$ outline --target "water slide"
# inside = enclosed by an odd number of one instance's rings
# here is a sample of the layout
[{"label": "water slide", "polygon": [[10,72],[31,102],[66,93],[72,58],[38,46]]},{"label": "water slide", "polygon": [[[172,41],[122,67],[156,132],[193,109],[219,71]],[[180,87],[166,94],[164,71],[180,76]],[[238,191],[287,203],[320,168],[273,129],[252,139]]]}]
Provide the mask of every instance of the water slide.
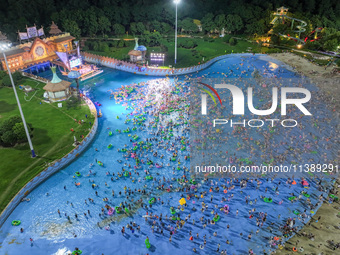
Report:
[{"label": "water slide", "polygon": [[271,24],[275,24],[278,19],[283,17],[284,18],[291,19],[292,21],[292,27],[294,23],[294,21],[300,22],[301,24],[295,27],[299,30],[295,30],[294,32],[299,33],[299,38],[294,37],[283,34],[279,34],[279,35],[287,38],[292,38],[290,39],[296,40],[300,42],[304,45],[305,43],[305,41],[301,39],[300,38],[300,34],[306,31],[305,27],[307,26],[307,22],[306,22],[302,20],[287,16],[288,15],[278,13],[274,13],[275,17],[276,16],[271,22]]}]

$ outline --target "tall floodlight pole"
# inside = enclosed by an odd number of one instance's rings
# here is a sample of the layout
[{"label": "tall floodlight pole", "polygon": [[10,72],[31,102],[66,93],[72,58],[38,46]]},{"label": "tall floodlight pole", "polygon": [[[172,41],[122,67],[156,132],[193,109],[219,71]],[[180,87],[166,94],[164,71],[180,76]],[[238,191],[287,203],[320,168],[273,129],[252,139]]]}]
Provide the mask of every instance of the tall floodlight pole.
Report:
[{"label": "tall floodlight pole", "polygon": [[32,156],[32,158],[35,158],[36,156],[32,143],[29,132],[27,126],[21,106],[16,90],[13,79],[11,73],[10,68],[9,68],[5,52],[5,48],[6,49],[10,47],[10,44],[0,44],[0,48],[2,51],[4,58],[5,62],[8,72],[11,82],[14,92],[19,110],[24,127],[27,138],[30,148]]},{"label": "tall floodlight pole", "polygon": [[174,0],[174,2],[176,6],[176,13],[175,28],[175,65],[177,62],[177,7],[180,2],[180,0]]}]

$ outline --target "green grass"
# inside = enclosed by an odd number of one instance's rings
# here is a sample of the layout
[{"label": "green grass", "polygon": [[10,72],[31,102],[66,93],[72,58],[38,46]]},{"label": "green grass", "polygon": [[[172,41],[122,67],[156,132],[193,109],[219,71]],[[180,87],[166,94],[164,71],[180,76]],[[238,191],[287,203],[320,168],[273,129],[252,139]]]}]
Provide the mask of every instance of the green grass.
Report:
[{"label": "green grass", "polygon": [[[215,38],[213,42],[206,41],[202,38],[195,38],[194,40],[197,42],[198,46],[192,49],[177,48],[177,68],[194,66],[198,64],[199,62],[202,63],[203,57],[205,62],[213,58],[224,54],[237,53],[242,53],[247,52],[248,48],[251,47],[253,52],[262,52],[261,47],[257,44],[251,43],[244,40],[237,40],[237,44],[234,46],[224,43],[222,38]],[[88,51],[89,53],[116,58],[121,60],[126,58],[126,56],[133,47],[126,47],[124,48],[116,48],[114,52],[110,52]],[[166,53],[165,66],[174,65],[174,57],[175,51],[173,38],[169,38],[164,44],[168,49]],[[148,49],[147,54],[148,58],[151,52],[162,52],[161,47],[147,47]],[[178,38],[178,45],[182,40],[186,40],[188,38]]]},{"label": "green grass", "polygon": [[[37,157],[32,160],[28,143],[23,144],[19,144],[13,147],[0,147],[1,160],[0,163],[0,211],[2,211],[8,203],[21,188],[35,176],[47,167],[47,163],[51,162],[62,157],[74,148],[72,144],[74,140],[74,134],[79,142],[81,140],[80,135],[86,136],[91,126],[89,122],[93,123],[94,119],[88,107],[84,102],[77,107],[68,109],[66,107],[66,101],[62,102],[63,108],[58,108],[56,103],[49,104],[41,101],[44,92],[42,88],[45,84],[29,79],[25,79],[20,84],[28,85],[39,90],[32,98],[33,92],[28,93],[29,102],[24,99],[25,93],[17,88],[18,95],[22,106],[26,121],[34,127],[32,141]],[[2,87],[0,90],[0,122],[12,116],[16,115],[20,116],[12,88]],[[74,119],[86,121],[81,125],[75,123]],[[69,130],[74,127],[75,133]],[[84,118],[87,113],[88,119]]]}]

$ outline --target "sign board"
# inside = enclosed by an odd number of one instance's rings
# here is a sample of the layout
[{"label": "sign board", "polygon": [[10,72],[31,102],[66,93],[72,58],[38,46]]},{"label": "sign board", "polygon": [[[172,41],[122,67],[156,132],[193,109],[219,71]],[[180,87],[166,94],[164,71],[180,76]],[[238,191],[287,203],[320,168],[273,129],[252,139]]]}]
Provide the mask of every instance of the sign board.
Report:
[{"label": "sign board", "polygon": [[61,108],[62,108],[62,103],[58,103],[58,107]]}]

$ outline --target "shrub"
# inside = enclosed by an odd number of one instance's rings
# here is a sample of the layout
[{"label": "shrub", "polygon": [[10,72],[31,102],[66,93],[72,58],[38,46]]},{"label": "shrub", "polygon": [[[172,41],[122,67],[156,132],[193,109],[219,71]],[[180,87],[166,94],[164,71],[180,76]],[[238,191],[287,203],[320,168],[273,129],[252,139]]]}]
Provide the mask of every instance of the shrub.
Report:
[{"label": "shrub", "polygon": [[233,38],[231,38],[230,37],[229,44],[233,46],[236,45],[237,41]]},{"label": "shrub", "polygon": [[[12,146],[19,142],[23,142],[26,141],[26,135],[23,123],[20,117],[18,116],[14,116],[2,122],[0,126],[0,144],[4,146]],[[27,125],[30,135],[32,132],[32,125],[28,123]]]},{"label": "shrub", "polygon": [[14,131],[8,130],[10,131],[6,131],[1,137],[1,142],[3,146],[12,146],[14,145],[16,141],[15,136],[13,132]]},{"label": "shrub", "polygon": [[203,39],[205,41],[209,41],[210,39],[210,37],[206,36],[204,36]]},{"label": "shrub", "polygon": [[321,43],[317,41],[312,41],[314,42],[308,41],[305,45],[304,47],[307,49],[314,50],[319,50],[321,47]]},{"label": "shrub", "polygon": [[168,51],[168,47],[163,44],[160,45],[161,52],[167,53]]},{"label": "shrub", "polygon": [[197,42],[195,40],[186,38],[187,39],[185,39],[181,41],[180,40],[179,47],[189,49],[195,48],[197,46]]},{"label": "shrub", "polygon": [[80,103],[80,101],[75,97],[71,97],[66,101],[66,105],[67,109],[74,108],[76,108]]},{"label": "shrub", "polygon": [[124,40],[119,40],[118,43],[117,47],[120,48],[121,48],[125,47],[125,43]]},{"label": "shrub", "polygon": [[6,71],[2,71],[1,69],[0,74],[0,80],[1,80],[7,75]]},{"label": "shrub", "polygon": [[108,44],[105,42],[100,42],[100,51],[105,52],[109,52],[110,49],[109,48]]},{"label": "shrub", "polygon": [[223,38],[223,42],[228,43],[229,43],[229,40],[233,37],[229,34],[225,34],[225,36]]},{"label": "shrub", "polygon": [[98,42],[94,41],[92,44],[93,46],[93,50],[96,51],[100,51],[100,44]]},{"label": "shrub", "polygon": [[[23,77],[21,73],[19,71],[15,71],[17,72],[12,73],[12,77],[15,85],[16,85],[21,81]],[[2,80],[2,85],[9,87],[11,87],[12,86],[10,78],[8,74],[6,74]]]},{"label": "shrub", "polygon": [[88,47],[89,50],[94,50],[94,42],[92,41],[87,41],[89,40],[85,41],[85,47]]}]

